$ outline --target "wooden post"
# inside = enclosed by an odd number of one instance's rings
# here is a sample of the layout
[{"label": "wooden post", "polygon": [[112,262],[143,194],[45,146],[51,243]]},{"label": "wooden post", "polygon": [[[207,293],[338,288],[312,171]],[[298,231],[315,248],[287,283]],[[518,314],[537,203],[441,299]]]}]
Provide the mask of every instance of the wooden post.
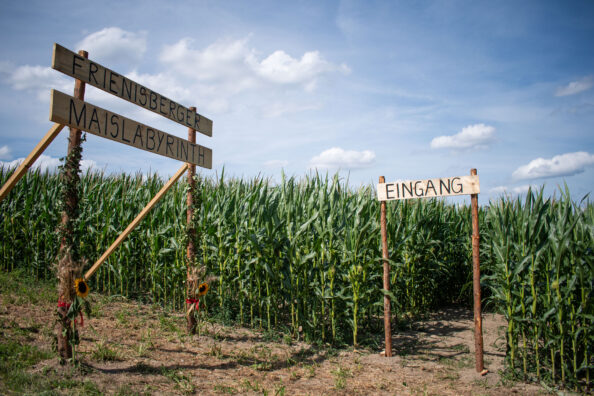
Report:
[{"label": "wooden post", "polygon": [[62,124],[55,123],[33,150],[17,168],[7,181],[5,183],[0,190],[0,202],[4,199],[16,184],[20,180],[35,161],[55,138],[64,127]]},{"label": "wooden post", "polygon": [[[73,223],[78,216],[78,189],[81,143],[81,129],[70,128],[68,148],[64,167],[62,184],[65,188],[63,199],[63,209],[60,228],[61,238],[58,256],[58,274],[59,282],[58,291],[59,297],[58,314],[61,319],[57,328],[57,348],[61,360],[65,361],[72,358],[72,347],[69,342],[72,337],[72,329],[66,317],[68,306],[74,299],[74,285],[75,269],[79,264],[77,241],[73,240]],[[75,79],[74,97],[84,101],[85,87],[85,82]],[[88,58],[88,52],[81,50],[77,53],[84,58]]]},{"label": "wooden post", "polygon": [[[484,370],[483,351],[482,321],[481,304],[480,275],[479,240],[480,240],[479,231],[478,206],[478,194],[471,194],[472,228],[472,247],[473,269],[473,286],[474,308],[474,314],[475,332],[474,336],[475,340],[475,367],[477,372],[481,372]],[[471,175],[477,175],[477,170],[473,168],[470,172]]]},{"label": "wooden post", "polygon": [[[388,260],[389,256],[387,241],[386,207],[386,201],[380,201],[380,221],[382,245],[383,267],[383,286],[385,291],[390,291],[390,268]],[[391,306],[390,297],[386,294],[384,294],[384,320],[385,342],[385,357],[392,357],[392,345],[391,322]],[[384,176],[379,176],[379,183],[384,183],[385,179]]]},{"label": "wooden post", "polygon": [[106,251],[83,276],[88,280],[104,262],[140,222],[171,187],[183,174],[186,171],[188,164],[186,163],[176,172],[162,188],[145,207]]},{"label": "wooden post", "polygon": [[[191,281],[191,268],[195,263],[195,245],[194,247],[195,230],[193,224],[193,218],[194,212],[193,203],[193,196],[195,192],[195,181],[194,179],[196,168],[195,164],[188,164],[188,182],[189,188],[187,194],[187,234],[188,238],[187,245],[187,269],[186,292],[186,298],[195,298],[195,296],[190,296],[190,288],[194,286]],[[186,316],[187,320],[187,332],[190,334],[195,334],[197,325],[195,316],[191,314]],[[195,145],[196,142],[196,130],[190,127],[188,130],[188,141]],[[192,112],[196,112],[196,107],[191,107],[189,108]]]}]

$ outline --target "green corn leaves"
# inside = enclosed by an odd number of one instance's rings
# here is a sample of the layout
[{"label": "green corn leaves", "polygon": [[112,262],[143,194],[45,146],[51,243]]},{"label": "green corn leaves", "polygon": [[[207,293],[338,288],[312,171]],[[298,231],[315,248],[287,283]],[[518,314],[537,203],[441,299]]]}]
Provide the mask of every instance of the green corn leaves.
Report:
[{"label": "green corn leaves", "polygon": [[[332,177],[313,175],[300,179],[284,177],[276,186],[264,179],[207,179],[197,176],[199,211],[194,214],[196,262],[207,267],[207,275],[217,278],[204,299],[209,315],[265,330],[286,330],[296,338],[338,344],[375,344],[383,331],[383,303],[379,205],[370,186],[352,190],[336,175]],[[508,368],[525,377],[578,386],[588,383],[593,362],[594,216],[594,206],[587,202],[574,204],[566,190],[559,199],[546,198],[540,193],[529,192],[524,199],[502,199],[480,209],[482,283],[487,305],[503,313],[509,323],[506,331]],[[471,304],[471,208],[433,199],[388,202],[387,223],[391,273],[392,311],[395,319],[413,316],[447,304]],[[92,290],[123,295],[180,309],[184,307],[187,184],[179,181],[90,280]],[[59,242],[55,231],[60,219],[57,175],[29,172],[0,206],[0,264],[3,270],[22,268],[41,278],[50,278]],[[93,172],[81,177],[80,254],[92,264],[164,184],[158,176],[108,176]],[[8,172],[0,168],[0,183],[8,179]]]},{"label": "green corn leaves", "polygon": [[488,242],[483,245],[487,259],[483,261],[484,281],[490,292],[490,300],[505,316],[508,322],[506,337],[508,352],[506,357],[508,366],[514,373],[527,379],[546,380],[580,388],[589,383],[589,372],[592,366],[592,344],[594,337],[591,318],[594,308],[591,299],[594,286],[592,228],[594,224],[592,204],[578,205],[572,202],[566,190],[560,199],[545,199],[541,190],[537,193],[529,190],[523,203],[519,198],[514,201],[503,200],[493,203],[487,212],[485,221],[488,232]]}]

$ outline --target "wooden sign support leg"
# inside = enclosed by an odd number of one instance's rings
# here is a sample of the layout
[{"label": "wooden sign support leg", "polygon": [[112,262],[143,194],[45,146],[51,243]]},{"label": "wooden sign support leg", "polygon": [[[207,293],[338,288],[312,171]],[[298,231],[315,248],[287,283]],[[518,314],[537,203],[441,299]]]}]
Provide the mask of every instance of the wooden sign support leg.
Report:
[{"label": "wooden sign support leg", "polygon": [[[472,227],[473,231],[472,236],[473,277],[474,316],[475,330],[474,339],[475,337],[475,367],[477,372],[481,372],[484,370],[483,351],[482,321],[481,302],[480,277],[479,239],[480,240],[479,232],[478,205],[478,194],[471,194]],[[473,175],[477,175],[477,169],[471,169],[470,174]]]},{"label": "wooden sign support leg", "polygon": [[46,134],[33,150],[17,168],[11,176],[2,187],[0,190],[0,202],[5,198],[12,189],[49,145],[64,127],[64,125],[56,123],[52,127]]},{"label": "wooden sign support leg", "polygon": [[[187,298],[195,298],[195,296],[190,295],[191,289],[195,287],[191,279],[191,269],[195,264],[195,247],[194,245],[195,231],[193,223],[194,207],[193,197],[195,192],[195,182],[194,178],[196,169],[195,165],[188,163],[188,182],[189,188],[187,194],[187,234],[188,238],[187,245],[187,278],[186,283],[187,293]],[[197,325],[195,316],[192,314],[186,315],[187,321],[187,330],[189,334],[195,334]],[[196,144],[196,130],[192,128],[188,128],[188,139],[192,144]],[[196,107],[190,107],[191,112],[196,112]]]},{"label": "wooden sign support leg", "polygon": [[[384,260],[383,263],[383,284],[384,290],[389,291],[390,289],[390,274],[389,276],[390,268],[388,260],[389,256],[387,241],[386,207],[386,201],[381,201],[380,206],[380,221],[382,245],[382,255]],[[385,357],[392,357],[392,345],[391,322],[391,306],[390,297],[386,294],[384,294],[384,320],[385,342]],[[384,183],[385,179],[384,176],[379,176],[379,183]]]},{"label": "wooden sign support leg", "polygon": [[84,275],[85,279],[89,279],[111,254],[123,241],[148,213],[171,187],[183,174],[186,170],[189,164],[185,163],[170,179],[137,216],[107,250]]}]

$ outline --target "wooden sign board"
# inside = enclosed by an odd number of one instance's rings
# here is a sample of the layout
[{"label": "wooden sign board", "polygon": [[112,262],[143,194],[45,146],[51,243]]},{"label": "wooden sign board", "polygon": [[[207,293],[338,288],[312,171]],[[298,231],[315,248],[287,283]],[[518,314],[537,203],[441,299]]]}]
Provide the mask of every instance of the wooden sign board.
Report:
[{"label": "wooden sign board", "polygon": [[419,198],[428,198],[435,197],[474,194],[480,193],[479,179],[478,174],[474,176],[465,176],[445,178],[439,178],[424,180],[403,181],[388,183],[381,183],[377,184],[377,196],[379,201],[408,199]]},{"label": "wooden sign board", "polygon": [[116,96],[161,115],[182,125],[192,128],[205,135],[212,136],[213,121],[209,119],[129,79],[124,76],[79,55],[55,43],[52,62],[52,68]]},{"label": "wooden sign board", "polygon": [[208,169],[212,169],[212,153],[211,149],[190,142],[138,122],[72,97],[58,91],[51,90],[50,120],[57,123],[80,129],[105,138],[181,161],[191,163]]}]

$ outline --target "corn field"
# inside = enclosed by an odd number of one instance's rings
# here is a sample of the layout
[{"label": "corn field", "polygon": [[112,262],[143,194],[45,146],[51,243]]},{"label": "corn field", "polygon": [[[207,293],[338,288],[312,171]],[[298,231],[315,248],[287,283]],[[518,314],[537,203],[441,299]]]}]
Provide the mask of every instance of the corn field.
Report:
[{"label": "corn field", "polygon": [[[268,180],[212,179],[198,177],[195,216],[197,261],[206,266],[208,275],[217,276],[205,300],[209,313],[223,320],[266,330],[280,330],[311,342],[379,346],[383,338],[383,303],[379,208],[372,186],[353,190],[337,177],[313,175],[302,179],[286,178],[274,186]],[[588,202],[574,203],[566,191],[558,198],[545,198],[541,192],[529,192],[523,200],[502,199],[480,207],[482,284],[487,307],[506,315],[507,366],[516,376],[577,387],[589,384],[592,365],[594,264],[594,206]],[[387,225],[390,248],[392,311],[396,320],[412,317],[442,306],[471,303],[471,218],[469,205],[452,205],[440,199],[388,202]],[[181,310],[184,305],[187,183],[178,182],[89,281],[92,289],[108,294],[117,294]],[[1,268],[8,271],[18,269],[40,278],[51,278],[58,248],[60,176],[34,171],[25,176],[0,206]],[[91,266],[164,184],[158,176],[88,174],[81,178],[80,219],[77,224],[80,254]],[[0,184],[7,179],[11,171],[0,168]]]},{"label": "corn field", "polygon": [[577,387],[590,383],[590,371],[594,362],[592,357],[594,336],[592,329],[594,317],[594,305],[592,301],[592,293],[594,286],[594,206],[590,204],[577,205],[571,201],[569,191],[565,190],[560,199],[544,199],[542,190],[538,193],[529,192],[524,200],[500,201],[492,204],[486,215],[488,233],[485,243],[487,247],[483,263],[488,272],[483,280],[491,292],[490,300],[504,315],[508,323],[506,332],[507,348],[507,365],[514,372],[526,378],[571,384]]}]

